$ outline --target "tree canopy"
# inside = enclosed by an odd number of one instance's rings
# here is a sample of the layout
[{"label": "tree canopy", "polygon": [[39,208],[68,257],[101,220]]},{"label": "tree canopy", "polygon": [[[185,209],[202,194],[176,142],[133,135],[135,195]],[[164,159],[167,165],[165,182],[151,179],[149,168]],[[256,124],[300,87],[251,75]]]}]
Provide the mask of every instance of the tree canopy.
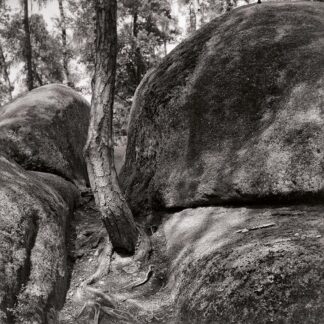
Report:
[{"label": "tree canopy", "polygon": [[[93,41],[95,33],[95,10],[94,1],[80,0],[30,0],[20,1],[21,7],[17,9],[13,7],[10,1],[0,0],[0,105],[5,103],[31,87],[28,83],[28,71],[31,66],[32,87],[56,82],[68,84],[91,98],[91,79],[94,71],[95,51]],[[238,5],[237,0],[123,0],[117,2],[117,22],[118,44],[115,102],[115,133],[118,139],[122,139],[126,132],[128,115],[135,90],[147,71],[157,65],[160,61],[178,42],[215,17],[230,11]],[[49,3],[57,5],[57,15],[50,27],[48,17],[44,18],[39,10],[40,6],[44,9]],[[24,3],[29,3],[28,22],[28,28],[24,17]],[[31,51],[28,55],[28,36],[30,40]],[[26,35],[26,30],[30,31],[30,36]],[[247,3],[251,0],[247,0],[239,5]]]}]

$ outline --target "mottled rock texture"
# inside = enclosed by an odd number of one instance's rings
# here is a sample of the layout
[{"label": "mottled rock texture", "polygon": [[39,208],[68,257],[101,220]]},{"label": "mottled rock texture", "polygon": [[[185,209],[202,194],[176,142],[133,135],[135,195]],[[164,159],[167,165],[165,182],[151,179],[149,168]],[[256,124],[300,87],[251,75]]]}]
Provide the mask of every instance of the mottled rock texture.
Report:
[{"label": "mottled rock texture", "polygon": [[43,173],[26,171],[14,162],[10,162],[0,155],[0,199],[1,203],[0,212],[0,323],[47,323],[51,316],[55,318],[55,310],[63,305],[68,281],[67,257],[66,252],[66,233],[69,220],[78,199],[78,191],[73,184],[55,175]]},{"label": "mottled rock texture", "polygon": [[82,152],[86,141],[89,122],[90,107],[86,100],[75,91],[65,86],[54,84],[38,88],[20,97],[7,105],[0,108],[0,152],[16,162],[26,169],[47,172],[59,175],[66,179],[71,180],[78,185],[85,185],[88,181],[86,167]]},{"label": "mottled rock texture", "polygon": [[148,208],[172,208],[231,203],[320,199],[324,197],[324,43],[324,4],[317,2],[301,3],[266,3],[242,7],[211,22],[181,44],[166,57],[158,67],[147,75],[137,91],[132,110],[126,159],[121,179],[134,211],[138,213]]},{"label": "mottled rock texture", "polygon": [[[180,324],[229,323],[237,324],[274,323],[314,324],[323,323],[324,313],[324,211],[323,206],[310,206],[241,208],[205,207],[185,210],[170,216],[163,226],[166,237],[169,258],[172,262],[171,275],[168,286],[173,293],[176,301],[176,316],[174,323]],[[238,230],[255,228],[270,223],[275,223],[272,227],[237,233]]]}]

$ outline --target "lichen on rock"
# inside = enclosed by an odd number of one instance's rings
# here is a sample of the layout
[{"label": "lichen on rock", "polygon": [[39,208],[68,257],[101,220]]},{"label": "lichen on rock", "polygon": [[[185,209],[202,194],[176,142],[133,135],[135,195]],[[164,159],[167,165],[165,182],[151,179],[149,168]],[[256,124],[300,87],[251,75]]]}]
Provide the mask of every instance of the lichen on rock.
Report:
[{"label": "lichen on rock", "polygon": [[85,145],[89,123],[90,107],[86,100],[74,90],[65,86],[57,84],[51,84],[36,89],[14,100],[14,101],[0,108],[0,152],[15,161],[25,169],[52,173],[72,181],[79,186],[85,186],[88,181],[87,171],[83,155],[83,149]]},{"label": "lichen on rock", "polygon": [[78,191],[74,185],[55,175],[26,171],[16,164],[0,156],[0,195],[1,199],[0,218],[0,305],[1,323],[11,323],[14,317],[16,323],[43,323],[50,308],[55,309],[62,306],[68,282],[67,278],[68,274],[66,248],[66,236],[68,223],[79,196]]},{"label": "lichen on rock", "polygon": [[129,129],[129,137],[125,164],[122,173],[122,182],[133,209],[138,214],[149,209],[178,208],[229,203],[246,203],[311,200],[322,199],[324,191],[324,159],[323,132],[324,128],[323,107],[324,64],[323,53],[324,7],[322,3],[296,3],[276,2],[242,7],[214,20],[199,30],[173,50],[156,69],[149,73],[137,91],[133,105]]},{"label": "lichen on rock", "polygon": [[75,91],[62,85],[49,85],[33,90],[1,108],[0,113],[0,238],[0,323],[46,323],[55,318],[57,310],[63,306],[66,291],[68,287],[67,240],[69,232],[69,222],[79,199],[79,189],[85,186],[88,180],[85,162],[83,158],[83,148],[85,144],[89,122],[89,104]]},{"label": "lichen on rock", "polygon": [[[299,205],[286,207],[233,208],[211,207],[188,209],[170,216],[163,225],[166,237],[169,257],[172,261],[171,272],[168,285],[174,296],[176,303],[175,323],[182,323],[321,323],[324,316],[323,304],[324,300],[324,239],[323,206]],[[273,223],[273,227],[256,229],[259,225]],[[247,231],[238,232],[241,228]]]},{"label": "lichen on rock", "polygon": [[241,7],[214,20],[199,30],[178,46],[153,70],[146,76],[137,90],[133,103],[125,164],[121,173],[124,190],[136,215],[162,216],[162,226],[166,241],[167,257],[171,265],[166,289],[174,299],[175,310],[174,323],[322,323],[324,316],[324,256],[323,252],[324,142],[323,88],[324,84],[324,4],[319,2],[272,2]]}]

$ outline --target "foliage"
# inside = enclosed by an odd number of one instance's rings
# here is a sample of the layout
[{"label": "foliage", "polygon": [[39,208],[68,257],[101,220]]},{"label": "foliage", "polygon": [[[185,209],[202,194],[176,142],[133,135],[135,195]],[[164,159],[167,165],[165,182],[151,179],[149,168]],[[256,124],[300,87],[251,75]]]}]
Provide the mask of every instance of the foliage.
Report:
[{"label": "foliage", "polygon": [[[178,3],[184,12],[187,18],[187,35],[199,28],[206,23],[210,21],[214,18],[227,12],[230,11],[238,5],[238,0],[178,0]],[[251,0],[245,0],[245,3],[249,3]]]},{"label": "foliage", "polygon": [[8,60],[8,56],[5,50],[5,43],[3,37],[3,31],[6,27],[10,18],[10,10],[8,6],[4,2],[0,2],[0,105],[4,104],[11,99],[11,93],[13,89],[9,78],[10,68]]},{"label": "foliage", "polygon": [[[35,85],[39,86],[50,83],[57,82],[62,82],[63,76],[61,60],[62,58],[62,54],[59,41],[49,33],[43,16],[38,14],[34,14],[30,16],[30,26],[33,60],[32,62],[33,66],[33,72],[35,81]],[[20,14],[15,14],[12,18],[6,29],[3,31],[3,35],[6,40],[8,50],[12,57],[13,63],[18,63],[24,61],[25,53],[24,54],[25,46],[25,37],[21,18]]]},{"label": "foliage", "polygon": [[[171,15],[171,7],[167,0],[160,1],[138,0],[124,0],[118,3],[118,11],[119,15],[118,22],[118,34],[119,38],[117,70],[117,95],[125,101],[132,97],[136,88],[146,71],[157,63],[165,54],[165,46],[177,36],[176,20]],[[69,26],[72,27],[75,44],[75,50],[81,53],[80,61],[86,64],[90,72],[93,73],[94,63],[94,48],[93,44],[94,34],[94,10],[93,3],[85,0],[74,1],[70,0],[68,2],[72,24]]]},{"label": "foliage", "polygon": [[167,0],[151,1],[147,0],[135,1],[130,1],[124,0],[120,9],[120,18],[119,39],[120,53],[118,63],[118,71],[117,88],[126,96],[132,96],[135,90],[145,73],[159,62],[162,57],[166,55],[167,49],[167,44],[174,40],[178,33],[176,19],[172,17],[170,4]]},{"label": "foliage", "polygon": [[39,85],[56,82],[62,82],[63,78],[62,63],[62,53],[60,43],[58,39],[50,35],[47,29],[43,16],[35,14],[30,17],[30,24],[32,40],[32,44],[34,64],[34,72],[36,76],[36,80]]},{"label": "foliage", "polygon": [[[177,21],[171,14],[171,7],[168,0],[123,0],[118,3],[118,51],[116,84],[115,127],[117,140],[126,135],[127,123],[131,102],[133,96],[136,88],[144,75],[148,70],[156,65],[166,53],[168,44],[176,39],[179,32],[177,26]],[[69,15],[71,22],[69,26],[73,30],[74,51],[80,54],[80,62],[86,65],[90,74],[94,73],[94,9],[93,2],[84,0],[68,0]]]}]

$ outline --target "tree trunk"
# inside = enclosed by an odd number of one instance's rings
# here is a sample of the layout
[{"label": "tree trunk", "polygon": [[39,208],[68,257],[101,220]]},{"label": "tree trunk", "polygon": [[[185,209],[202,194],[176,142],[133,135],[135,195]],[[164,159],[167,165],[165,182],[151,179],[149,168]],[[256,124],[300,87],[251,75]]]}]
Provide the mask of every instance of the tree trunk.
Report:
[{"label": "tree trunk", "polygon": [[195,6],[193,1],[192,0],[189,4],[189,24],[188,33],[190,34],[195,31],[196,31],[197,27],[197,18],[196,13]]},{"label": "tree trunk", "polygon": [[201,28],[202,24],[202,13],[200,0],[193,0],[194,4],[194,8],[196,15],[196,29],[197,29]]},{"label": "tree trunk", "polygon": [[163,40],[164,50],[164,54],[166,57],[167,53],[167,43],[166,39]]},{"label": "tree trunk", "polygon": [[68,67],[69,57],[68,59],[67,42],[66,23],[66,21],[63,4],[63,0],[58,0],[61,21],[60,22],[62,39],[63,57],[63,66],[65,83],[69,86],[74,86],[72,81],[70,75]]},{"label": "tree trunk", "polygon": [[135,47],[136,45],[135,52],[135,60],[136,68],[135,66],[136,72],[136,84],[139,85],[145,72],[145,68],[140,48],[138,44],[138,8],[134,8],[133,17],[133,35],[135,39],[136,42]]},{"label": "tree trunk", "polygon": [[96,0],[96,58],[94,79],[92,84],[93,88],[93,94],[91,106],[91,117],[87,143],[85,149],[85,154],[90,181],[97,205],[99,207],[104,224],[107,230],[114,249],[124,250],[131,253],[134,252],[138,237],[138,231],[135,224],[132,213],[124,197],[120,188],[114,162],[113,131],[113,111],[116,71],[117,43],[117,28],[116,24],[117,6],[116,0]]},{"label": "tree trunk", "polygon": [[2,48],[2,44],[0,44],[0,71],[2,72],[4,79],[7,84],[8,90],[9,99],[12,100],[12,88],[11,81],[10,81],[8,69],[6,61]]},{"label": "tree trunk", "polygon": [[25,34],[25,55],[27,71],[27,86],[29,91],[33,89],[34,88],[33,81],[32,59],[32,53],[31,40],[29,23],[28,4],[28,0],[23,0],[24,18],[23,22]]},{"label": "tree trunk", "polygon": [[188,32],[189,34],[195,31],[201,27],[203,23],[204,18],[203,17],[203,2],[202,4],[200,0],[190,0],[189,5],[189,23]]},{"label": "tree trunk", "polygon": [[35,64],[33,64],[33,74],[35,78],[36,81],[38,82],[39,86],[43,86],[43,82],[41,76],[38,74],[37,69]]},{"label": "tree trunk", "polygon": [[206,11],[205,13],[206,7],[206,3],[203,1],[201,1],[200,4],[200,26],[203,26],[205,23],[205,19],[206,17],[205,18]]}]

